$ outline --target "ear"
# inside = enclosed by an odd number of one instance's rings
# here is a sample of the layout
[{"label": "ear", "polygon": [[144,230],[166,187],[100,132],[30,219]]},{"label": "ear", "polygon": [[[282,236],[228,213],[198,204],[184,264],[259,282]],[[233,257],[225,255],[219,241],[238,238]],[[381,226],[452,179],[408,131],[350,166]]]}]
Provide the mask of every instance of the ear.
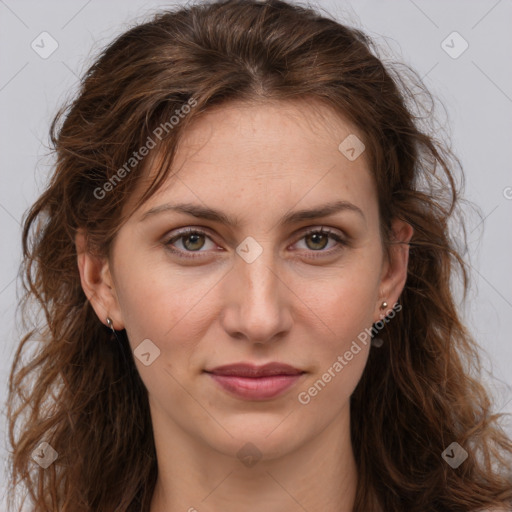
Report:
[{"label": "ear", "polygon": [[109,265],[108,259],[96,256],[87,251],[85,230],[78,229],[75,239],[75,243],[77,254],[77,262],[79,270],[82,288],[92,306],[101,322],[108,326],[106,319],[110,317],[113,323],[114,329],[119,330],[124,329],[124,325]]},{"label": "ear", "polygon": [[[375,322],[385,317],[387,313],[397,302],[406,282],[409,256],[409,242],[414,232],[411,225],[399,219],[395,219],[392,223],[392,231],[389,250],[386,252],[382,270],[380,286],[380,296],[379,301],[376,307],[375,318]],[[385,301],[389,305],[384,309],[380,309],[381,304]]]}]

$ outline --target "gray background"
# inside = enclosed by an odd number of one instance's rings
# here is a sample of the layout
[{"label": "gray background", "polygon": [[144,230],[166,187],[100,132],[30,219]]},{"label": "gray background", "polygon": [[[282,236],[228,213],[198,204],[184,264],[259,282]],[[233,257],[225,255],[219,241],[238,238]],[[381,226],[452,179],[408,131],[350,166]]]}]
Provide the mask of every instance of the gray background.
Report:
[{"label": "gray background", "polygon": [[[486,375],[485,379],[496,393],[496,410],[512,413],[512,280],[510,269],[512,258],[512,176],[510,158],[512,127],[512,73],[510,64],[512,44],[512,4],[511,0],[449,1],[404,0],[396,1],[368,0],[355,2],[318,0],[315,4],[348,24],[359,27],[374,37],[387,54],[415,67],[430,91],[446,105],[454,149],[461,160],[466,174],[466,197],[480,206],[484,219],[468,215],[469,242],[467,256],[471,261],[472,284],[467,304],[460,309],[481,346]],[[117,34],[161,7],[173,4],[138,0],[115,0],[31,1],[0,0],[0,103],[1,113],[0,156],[0,222],[2,238],[0,258],[0,327],[2,334],[0,348],[0,398],[5,404],[9,368],[20,336],[15,315],[17,296],[17,273],[20,260],[20,223],[22,215],[40,193],[51,169],[47,151],[49,124],[59,105],[76,90],[77,78],[87,67],[94,55]],[[45,30],[58,42],[58,49],[45,60],[30,45]],[[0,483],[6,460],[7,440],[4,405],[2,404],[0,460]],[[448,55],[442,45],[453,54],[462,48],[463,41],[448,35],[457,31],[470,47],[456,59]],[[45,49],[50,48],[50,40],[46,38]],[[5,489],[0,485],[0,502]]]}]

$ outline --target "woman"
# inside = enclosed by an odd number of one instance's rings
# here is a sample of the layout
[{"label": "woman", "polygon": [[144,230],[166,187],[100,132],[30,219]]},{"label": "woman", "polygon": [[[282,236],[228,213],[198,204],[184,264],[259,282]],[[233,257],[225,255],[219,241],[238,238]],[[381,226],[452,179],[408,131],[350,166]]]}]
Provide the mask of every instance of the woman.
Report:
[{"label": "woman", "polygon": [[[384,67],[365,35],[305,8],[279,1],[234,0],[167,11],[119,36],[88,70],[77,99],[55,117],[51,132],[58,160],[49,186],[27,214],[23,229],[26,299],[36,298],[47,317],[40,350],[31,361],[21,364],[22,348],[33,332],[24,337],[15,356],[10,383],[9,410],[13,481],[22,479],[35,511],[311,511],[399,512],[507,510],[512,502],[511,443],[491,413],[488,394],[466,366],[478,364],[477,345],[461,322],[449,285],[452,274],[460,269],[466,286],[466,271],[446,226],[458,206],[454,155],[419,126],[404,76]],[[25,421],[17,439],[13,433],[18,420]],[[23,394],[27,381],[36,384]]]}]

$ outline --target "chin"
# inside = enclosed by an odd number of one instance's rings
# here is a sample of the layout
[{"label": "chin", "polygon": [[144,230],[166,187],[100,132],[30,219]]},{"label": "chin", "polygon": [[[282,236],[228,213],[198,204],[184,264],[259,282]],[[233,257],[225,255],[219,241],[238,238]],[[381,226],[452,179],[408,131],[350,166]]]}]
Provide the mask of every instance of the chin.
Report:
[{"label": "chin", "polygon": [[263,418],[258,418],[256,413],[241,413],[239,420],[225,421],[218,417],[219,422],[230,434],[224,433],[221,438],[214,439],[210,438],[208,443],[217,450],[230,456],[234,454],[239,458],[244,456],[245,451],[250,456],[254,450],[254,455],[269,460],[275,459],[295,450],[299,446],[307,441],[307,431],[304,424],[296,425],[291,418],[286,419],[287,413],[276,415],[265,414]]}]

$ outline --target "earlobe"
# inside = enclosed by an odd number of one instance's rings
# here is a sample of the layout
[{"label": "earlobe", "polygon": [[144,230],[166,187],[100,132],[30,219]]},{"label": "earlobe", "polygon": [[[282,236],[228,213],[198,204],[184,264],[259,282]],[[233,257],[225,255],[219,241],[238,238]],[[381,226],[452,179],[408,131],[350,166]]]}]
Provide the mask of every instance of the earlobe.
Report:
[{"label": "earlobe", "polygon": [[84,292],[101,322],[107,325],[107,317],[111,318],[115,329],[119,330],[123,329],[119,305],[115,293],[115,289],[110,270],[107,258],[100,257],[93,254],[87,250],[85,231],[79,228],[75,237],[75,245],[77,253],[77,263],[80,275],[81,285]]},{"label": "earlobe", "polygon": [[377,312],[376,316],[381,320],[387,313],[379,308],[384,300],[391,307],[398,302],[400,296],[406,283],[409,257],[409,243],[413,235],[414,231],[412,226],[406,222],[399,219],[395,219],[392,224],[392,236],[388,253],[387,261],[383,268],[383,273],[380,286],[381,293],[377,307]]}]

